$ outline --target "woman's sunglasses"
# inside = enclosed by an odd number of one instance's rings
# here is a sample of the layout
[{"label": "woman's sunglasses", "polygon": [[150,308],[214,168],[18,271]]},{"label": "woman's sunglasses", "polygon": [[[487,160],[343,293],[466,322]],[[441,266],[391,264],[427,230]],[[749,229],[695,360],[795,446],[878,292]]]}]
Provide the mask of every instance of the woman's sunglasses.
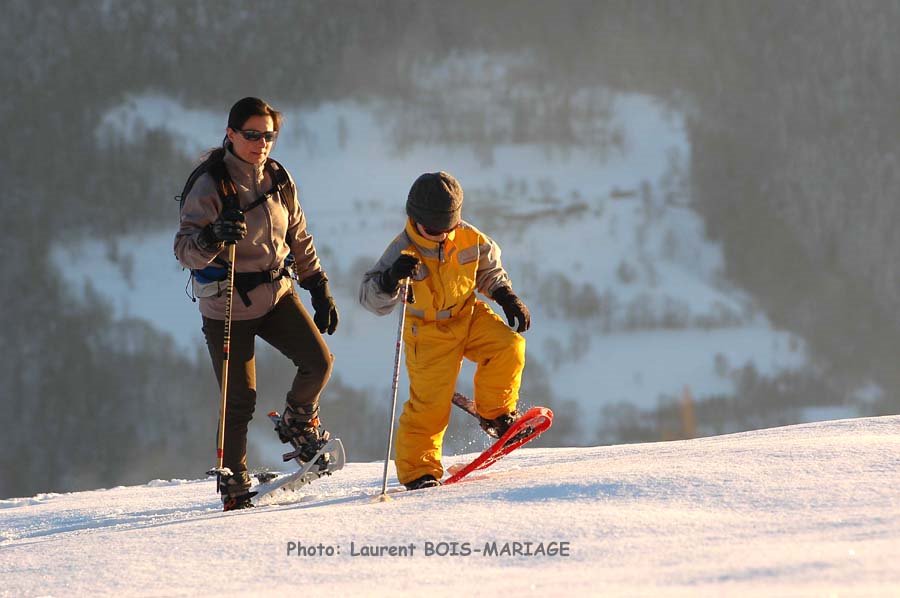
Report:
[{"label": "woman's sunglasses", "polygon": [[266,142],[271,143],[277,138],[278,132],[276,131],[268,131],[262,132],[254,130],[237,130],[245,140],[252,141],[257,141],[262,138],[264,138]]}]

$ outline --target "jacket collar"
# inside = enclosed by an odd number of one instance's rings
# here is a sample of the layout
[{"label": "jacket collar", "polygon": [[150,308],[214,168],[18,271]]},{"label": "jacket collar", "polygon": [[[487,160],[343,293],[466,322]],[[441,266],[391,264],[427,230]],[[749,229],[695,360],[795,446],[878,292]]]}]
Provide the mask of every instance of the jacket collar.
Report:
[{"label": "jacket collar", "polygon": [[[410,240],[421,249],[427,252],[437,252],[441,243],[427,239],[420,234],[412,219],[408,217],[407,221],[405,231]],[[443,243],[446,244],[453,241],[456,235],[456,228],[448,234],[448,236]]]},{"label": "jacket collar", "polygon": [[234,154],[229,143],[225,153],[224,160],[228,169],[229,173],[236,184],[251,188],[258,187],[263,180],[264,164],[257,165],[246,162],[241,159]]}]

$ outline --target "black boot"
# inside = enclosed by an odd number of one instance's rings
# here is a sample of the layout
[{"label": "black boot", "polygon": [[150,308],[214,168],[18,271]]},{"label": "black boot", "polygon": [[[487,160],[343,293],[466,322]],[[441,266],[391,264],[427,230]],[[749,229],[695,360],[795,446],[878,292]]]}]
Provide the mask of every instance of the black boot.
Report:
[{"label": "black boot", "polygon": [[219,474],[218,481],[218,490],[222,498],[224,511],[236,510],[254,507],[251,499],[258,493],[249,491],[251,485],[250,478],[247,472],[240,472],[230,475],[225,475]]},{"label": "black boot", "polygon": [[510,413],[505,414],[493,419],[487,419],[479,416],[480,426],[488,435],[494,438],[499,438],[505,434],[514,423],[518,420],[519,416],[517,410]]},{"label": "black boot", "polygon": [[429,474],[427,474],[405,484],[406,490],[415,490],[440,486],[442,483],[433,476]]},{"label": "black boot", "polygon": [[[318,417],[318,404],[305,408],[294,408],[288,404],[274,428],[283,443],[290,443],[296,450],[292,456],[285,459],[296,458],[305,463],[314,457],[330,438],[330,434],[324,429]],[[320,465],[324,468],[328,464],[324,462]]]},{"label": "black boot", "polygon": [[248,492],[241,495],[227,498],[223,495],[223,511],[239,510],[243,509],[252,508],[255,506],[252,502],[252,497],[256,495],[256,492]]}]

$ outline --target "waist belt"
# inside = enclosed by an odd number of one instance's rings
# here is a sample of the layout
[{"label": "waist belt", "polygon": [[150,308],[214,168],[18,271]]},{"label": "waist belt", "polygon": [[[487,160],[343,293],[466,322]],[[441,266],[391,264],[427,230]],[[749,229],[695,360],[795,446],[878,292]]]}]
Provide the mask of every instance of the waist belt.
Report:
[{"label": "waist belt", "polygon": [[[434,312],[434,317],[428,320],[436,320],[434,321],[449,319],[454,315],[451,310],[443,310]],[[426,311],[411,307],[407,307],[407,315],[424,319],[426,318]],[[434,310],[429,310],[430,312]]]},{"label": "waist belt", "polygon": [[467,298],[459,303],[452,306],[448,309],[442,310],[433,310],[435,309],[422,310],[411,306],[407,306],[407,315],[429,321],[440,321],[450,319],[457,315],[473,303],[475,299],[474,293]]},{"label": "waist belt", "polygon": [[234,283],[235,289],[246,307],[250,307],[251,303],[249,296],[249,292],[262,284],[275,282],[284,277],[290,277],[290,271],[285,266],[274,270],[255,272],[236,272],[234,276]]},{"label": "waist belt", "polygon": [[[234,283],[235,289],[246,307],[252,305],[248,294],[261,284],[274,282],[284,277],[291,277],[291,272],[286,265],[272,270],[255,272],[236,272],[234,276]],[[192,270],[192,274],[197,282],[204,284],[216,283],[217,294],[221,293],[222,288],[221,283],[227,280],[227,268],[218,266],[209,266],[199,270]]]}]

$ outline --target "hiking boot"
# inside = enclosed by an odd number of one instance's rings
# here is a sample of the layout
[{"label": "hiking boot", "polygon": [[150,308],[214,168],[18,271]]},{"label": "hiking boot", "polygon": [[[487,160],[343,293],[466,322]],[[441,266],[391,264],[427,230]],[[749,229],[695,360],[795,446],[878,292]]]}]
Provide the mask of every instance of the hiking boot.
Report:
[{"label": "hiking boot", "polygon": [[406,490],[415,490],[440,486],[441,482],[432,475],[426,474],[410,482],[405,484]]},{"label": "hiking boot", "polygon": [[240,510],[250,508],[254,508],[255,506],[252,502],[252,497],[256,495],[256,492],[248,492],[241,495],[233,497],[227,497],[223,496],[223,511]]},{"label": "hiking boot", "polygon": [[488,435],[494,438],[501,438],[519,418],[519,413],[515,409],[512,413],[505,414],[493,419],[487,419],[479,416],[480,426]]},{"label": "hiking boot", "polygon": [[[284,456],[286,461],[295,458],[304,463],[312,459],[330,438],[330,434],[323,427],[318,417],[318,406],[314,405],[307,408],[294,408],[288,404],[275,425],[275,430],[283,443],[290,443],[296,450]],[[321,467],[327,465],[323,454]]]},{"label": "hiking boot", "polygon": [[254,506],[251,500],[257,493],[250,491],[251,481],[248,473],[246,471],[228,475],[218,474],[218,490],[221,496],[223,504],[223,510],[226,511],[249,508]]}]

